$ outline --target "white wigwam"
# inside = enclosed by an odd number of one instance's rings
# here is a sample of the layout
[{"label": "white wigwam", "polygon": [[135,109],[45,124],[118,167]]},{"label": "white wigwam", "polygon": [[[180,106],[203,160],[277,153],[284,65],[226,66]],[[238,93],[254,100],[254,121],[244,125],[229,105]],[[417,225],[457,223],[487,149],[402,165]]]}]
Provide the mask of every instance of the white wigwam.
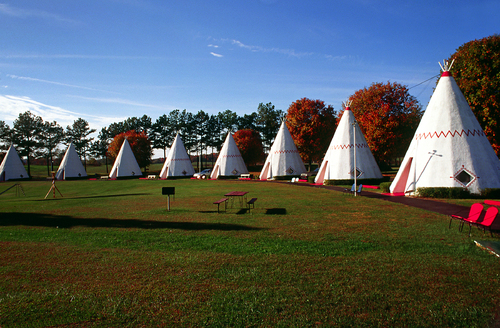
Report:
[{"label": "white wigwam", "polygon": [[444,62],[443,72],[396,176],[390,187],[391,193],[403,193],[407,195],[415,194],[420,187],[459,187],[466,188],[473,193],[477,193],[486,188],[500,188],[500,162],[480,125],[450,72],[451,66]]},{"label": "white wigwam", "polygon": [[260,180],[274,179],[278,177],[297,176],[306,172],[306,169],[291,135],[286,125],[285,121],[283,121],[277,134],[275,140],[267,157],[260,175]]},{"label": "white wigwam", "polygon": [[8,150],[0,166],[0,181],[15,180],[21,179],[25,179],[29,178],[29,177],[19,156],[13,145],[11,145]]},{"label": "white wigwam", "polygon": [[242,174],[249,174],[240,152],[230,132],[228,134],[215,164],[210,177],[212,179],[216,179],[219,177],[229,177],[233,176],[236,177]]},{"label": "white wigwam", "polygon": [[[336,130],[317,175],[315,179],[315,183],[322,184],[326,180],[347,180],[354,179],[355,173],[358,179],[382,179],[383,177],[370,149],[360,128],[356,121],[353,113],[349,106],[351,102],[348,102]],[[356,164],[354,157],[355,150],[356,152]]]},{"label": "white wigwam", "polygon": [[191,162],[191,160],[178,133],[177,133],[168,154],[164,164],[160,173],[160,179],[182,177],[191,177],[195,172]]},{"label": "white wigwam", "polygon": [[61,180],[69,178],[78,178],[87,176],[85,169],[77,153],[74,144],[70,143],[65,154],[63,159],[60,164],[55,176],[57,180]]},{"label": "white wigwam", "polygon": [[110,179],[114,179],[122,177],[138,177],[142,176],[142,173],[128,141],[125,139],[120,150],[118,155],[110,172],[109,177]]}]

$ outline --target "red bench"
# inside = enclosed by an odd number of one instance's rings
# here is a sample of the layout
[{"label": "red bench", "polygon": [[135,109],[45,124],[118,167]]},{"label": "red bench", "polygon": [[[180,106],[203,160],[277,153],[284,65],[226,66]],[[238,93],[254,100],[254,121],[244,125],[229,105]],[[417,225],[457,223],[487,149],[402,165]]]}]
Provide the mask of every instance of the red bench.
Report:
[{"label": "red bench", "polygon": [[223,203],[224,203],[224,211],[226,211],[227,206],[227,202],[229,198],[223,198],[219,200],[214,202],[213,204],[217,204],[218,206],[218,212],[219,214],[220,204]]}]

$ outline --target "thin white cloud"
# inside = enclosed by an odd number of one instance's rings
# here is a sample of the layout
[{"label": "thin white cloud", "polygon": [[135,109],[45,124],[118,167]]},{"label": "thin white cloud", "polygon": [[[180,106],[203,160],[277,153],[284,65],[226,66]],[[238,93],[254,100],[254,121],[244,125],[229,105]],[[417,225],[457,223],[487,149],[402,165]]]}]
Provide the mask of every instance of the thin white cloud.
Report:
[{"label": "thin white cloud", "polygon": [[81,89],[95,91],[101,91],[115,93],[110,91],[102,90],[97,89],[88,87],[69,84],[58,82],[41,79],[36,78],[19,76],[10,74],[7,74],[7,76],[13,79],[23,80],[37,82],[47,83],[62,86]]},{"label": "thin white cloud", "polygon": [[223,57],[223,55],[212,52],[209,53],[214,56],[219,58]]},{"label": "thin white cloud", "polygon": [[116,104],[133,106],[150,108],[159,109],[165,109],[164,107],[148,104],[141,103],[125,99],[117,98],[97,98],[91,97],[75,96],[71,96],[73,97],[87,100],[105,103],[111,103]]},{"label": "thin white cloud", "polygon": [[46,20],[66,23],[70,23],[75,25],[81,23],[77,21],[72,19],[71,19],[55,14],[41,10],[31,9],[29,10],[16,7],[12,7],[9,5],[4,3],[0,3],[0,13],[8,16],[20,18],[24,19],[32,17],[41,18]]},{"label": "thin white cloud", "polygon": [[209,43],[208,47],[219,48],[219,46],[218,45],[210,44]]},{"label": "thin white cloud", "polygon": [[293,49],[287,49],[274,47],[272,48],[267,48],[260,46],[248,45],[238,40],[234,39],[214,39],[214,41],[225,43],[229,43],[243,49],[253,52],[272,53],[276,53],[292,57],[300,58],[305,57],[316,56],[320,56],[328,60],[343,60],[349,58],[349,56],[336,56],[314,53],[316,52],[298,52]]},{"label": "thin white cloud", "polygon": [[103,127],[115,122],[123,121],[127,117],[111,117],[91,115],[74,112],[55,106],[48,105],[35,101],[28,97],[24,97],[5,95],[0,95],[0,116],[5,122],[11,126],[13,121],[18,118],[19,114],[29,111],[38,116],[42,117],[44,121],[57,121],[61,126],[65,127],[72,124],[76,119],[82,118],[88,121],[90,126],[98,130]]}]

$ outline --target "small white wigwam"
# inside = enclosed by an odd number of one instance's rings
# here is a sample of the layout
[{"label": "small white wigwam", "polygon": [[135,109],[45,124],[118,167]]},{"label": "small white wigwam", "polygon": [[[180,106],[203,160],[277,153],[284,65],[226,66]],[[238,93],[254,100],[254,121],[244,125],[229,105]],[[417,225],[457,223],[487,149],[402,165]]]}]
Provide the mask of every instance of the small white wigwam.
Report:
[{"label": "small white wigwam", "polygon": [[345,109],[343,113],[334,135],[315,179],[315,183],[321,184],[328,180],[349,180],[354,179],[355,175],[357,179],[382,179],[383,177],[363,134],[358,124],[350,107],[351,101],[345,102]]},{"label": "small white wigwam", "polygon": [[57,180],[64,180],[66,179],[86,177],[87,175],[84,167],[77,153],[74,144],[70,143],[65,154],[63,159],[60,164],[55,176]]},{"label": "small white wigwam", "polygon": [[451,74],[450,70],[453,63],[443,62],[441,77],[426,109],[397,174],[390,187],[391,193],[403,193],[407,195],[418,194],[418,187],[459,187],[466,188],[472,193],[479,193],[486,188],[500,188],[500,162],[474,114]]},{"label": "small white wigwam", "polygon": [[120,150],[118,155],[110,172],[109,177],[110,179],[114,179],[124,177],[141,177],[142,173],[129,143],[127,139],[125,139]]},{"label": "small white wigwam", "polygon": [[193,167],[189,156],[186,151],[185,147],[178,133],[177,133],[168,154],[164,164],[160,173],[160,179],[174,178],[191,177],[195,172]]},{"label": "small white wigwam", "polygon": [[249,174],[240,152],[230,132],[229,132],[227,136],[223,146],[220,152],[213,169],[210,178],[212,179],[216,179],[220,177],[237,177],[243,174]]},{"label": "small white wigwam", "polygon": [[293,139],[286,125],[285,120],[283,120],[274,142],[264,164],[263,168],[260,174],[260,180],[275,179],[279,177],[296,176],[306,172],[305,167]]},{"label": "small white wigwam", "polygon": [[19,156],[13,145],[11,145],[8,150],[0,166],[0,181],[16,180],[23,179],[28,179],[29,177]]}]

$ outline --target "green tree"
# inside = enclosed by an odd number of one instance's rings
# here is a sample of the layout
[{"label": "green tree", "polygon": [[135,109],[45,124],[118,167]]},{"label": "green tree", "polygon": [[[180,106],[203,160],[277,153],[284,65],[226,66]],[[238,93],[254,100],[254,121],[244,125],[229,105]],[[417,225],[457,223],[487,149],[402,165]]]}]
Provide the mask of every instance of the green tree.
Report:
[{"label": "green tree", "polygon": [[90,148],[90,154],[96,158],[105,158],[106,171],[108,174],[108,155],[107,151],[110,143],[113,138],[110,134],[107,128],[102,128],[98,135],[97,139],[91,143]]},{"label": "green tree", "polygon": [[0,149],[6,149],[8,148],[10,143],[11,143],[11,130],[9,126],[5,123],[5,121],[0,120],[0,142],[4,143],[1,145]]},{"label": "green tree", "polygon": [[254,112],[250,114],[245,114],[241,117],[238,118],[237,127],[238,130],[248,129],[252,130],[256,130],[257,126],[256,123],[257,117],[257,113]]},{"label": "green tree", "polygon": [[71,126],[67,126],[65,134],[66,135],[65,139],[67,144],[73,143],[77,152],[81,158],[83,157],[86,169],[86,155],[91,143],[94,138],[88,136],[97,131],[94,129],[90,129],[89,124],[87,121],[81,118],[77,118]]},{"label": "green tree", "polygon": [[40,138],[43,128],[43,119],[39,116],[35,115],[29,111],[21,113],[13,123],[13,127],[11,131],[11,141],[15,146],[20,155],[27,157],[27,172],[29,176],[31,176],[30,167],[31,158],[33,153],[40,145]]},{"label": "green tree", "polygon": [[[365,88],[357,91],[349,98],[351,102],[350,106],[362,132],[376,160],[380,164],[385,163],[395,157],[404,156],[407,149],[421,118],[422,114],[421,107],[416,98],[410,95],[407,87],[396,82],[392,83],[388,82],[386,84],[382,83],[373,83],[369,88]],[[339,117],[343,114],[342,110]]]},{"label": "green tree", "polygon": [[281,110],[276,110],[274,105],[270,102],[266,104],[260,103],[256,115],[255,122],[256,126],[256,130],[261,133],[263,145],[265,150],[269,150],[271,147],[274,139],[279,129],[282,117],[284,116],[284,112]]},{"label": "green tree", "polygon": [[57,150],[58,145],[65,139],[64,130],[56,121],[50,122],[43,122],[40,138],[40,144],[41,150],[40,154],[46,158],[47,162],[47,175],[50,176],[50,170],[54,170],[53,165],[53,158],[54,154]]},{"label": "green tree", "polygon": [[176,133],[175,128],[172,123],[169,116],[164,114],[158,118],[152,126],[150,138],[151,142],[152,140],[152,145],[154,149],[162,149],[164,154],[163,157],[166,158],[166,150],[172,143]]},{"label": "green tree", "polygon": [[320,160],[324,155],[332,138],[335,131],[336,121],[336,113],[333,107],[329,105],[325,106],[324,102],[320,100],[311,100],[307,98],[302,98],[291,104],[287,113],[287,126],[301,156],[303,160],[309,164],[309,171],[311,168],[312,162]]},{"label": "green tree", "polygon": [[448,60],[450,64],[453,59],[454,63],[451,72],[459,87],[465,97],[498,156],[500,155],[500,48],[500,35],[496,34],[485,38],[468,42],[459,47],[454,54],[452,54]]}]

